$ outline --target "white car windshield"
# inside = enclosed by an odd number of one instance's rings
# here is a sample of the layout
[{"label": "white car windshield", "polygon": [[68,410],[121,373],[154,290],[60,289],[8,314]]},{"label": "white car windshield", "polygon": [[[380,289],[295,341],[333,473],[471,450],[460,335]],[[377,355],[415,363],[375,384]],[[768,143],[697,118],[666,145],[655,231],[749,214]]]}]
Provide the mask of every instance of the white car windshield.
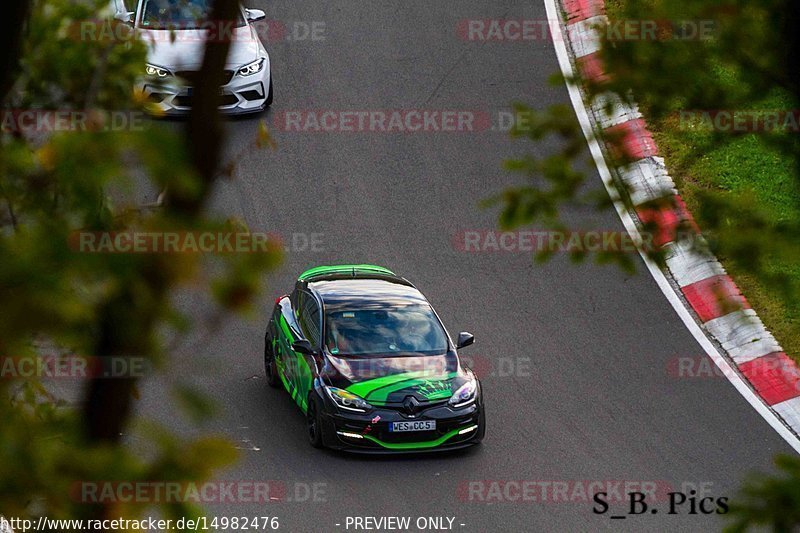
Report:
[{"label": "white car windshield", "polygon": [[[211,0],[143,0],[140,26],[145,29],[158,30],[176,30],[209,29],[212,24],[209,20],[209,16],[211,9]],[[236,20],[230,21],[233,27],[240,27],[245,25],[245,21],[237,9]]]}]

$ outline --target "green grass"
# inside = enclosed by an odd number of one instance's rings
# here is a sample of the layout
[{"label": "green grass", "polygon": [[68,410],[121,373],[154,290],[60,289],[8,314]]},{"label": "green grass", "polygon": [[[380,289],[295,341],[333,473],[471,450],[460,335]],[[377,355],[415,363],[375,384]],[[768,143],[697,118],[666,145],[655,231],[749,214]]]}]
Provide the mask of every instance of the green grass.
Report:
[{"label": "green grass", "polygon": [[[668,122],[650,124],[655,139],[682,196],[691,212],[698,212],[702,209],[700,191],[726,191],[749,194],[759,209],[770,214],[773,221],[800,219],[800,197],[795,186],[791,159],[779,154],[758,134],[747,135],[706,153],[697,154],[697,147],[703,145],[707,133],[686,133]],[[800,353],[800,306],[789,306],[774,287],[767,284],[761,278],[741,268],[721,255],[721,261],[750,303],[787,352],[797,357]],[[771,273],[783,273],[800,283],[800,265],[773,261],[771,265]],[[776,101],[771,109],[781,109],[780,103]]]},{"label": "green grass", "polygon": [[[708,150],[704,147],[712,136],[707,130],[680,128],[677,118],[658,121],[648,121],[660,150],[684,200],[691,211],[697,213],[702,211],[701,193],[708,191],[727,191],[737,194],[749,194],[758,209],[768,214],[772,221],[800,220],[800,195],[791,158],[780,153],[767,142],[766,134],[760,133],[741,136],[724,145]],[[776,287],[765,282],[765,278],[740,268],[725,256],[719,256],[722,262],[752,306],[789,355],[800,361],[800,301],[795,305],[789,304]],[[741,109],[786,110],[793,108],[791,99],[776,91],[746,105]],[[771,261],[771,273],[780,273],[789,276],[795,285],[800,284],[800,263],[785,261]],[[627,0],[607,0],[606,5],[610,18],[620,14]],[[720,67],[717,74],[722,83],[735,83],[734,74]],[[646,102],[642,112],[647,117]]]}]

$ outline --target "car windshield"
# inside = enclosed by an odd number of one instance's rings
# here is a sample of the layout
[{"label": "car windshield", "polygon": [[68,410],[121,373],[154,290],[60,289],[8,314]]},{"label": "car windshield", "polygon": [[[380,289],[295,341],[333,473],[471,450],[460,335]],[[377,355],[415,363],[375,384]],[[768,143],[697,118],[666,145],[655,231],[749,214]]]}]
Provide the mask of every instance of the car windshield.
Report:
[{"label": "car windshield", "polygon": [[418,354],[424,355],[441,354],[447,351],[448,345],[445,332],[429,305],[417,304],[406,305],[362,304],[356,308],[351,306],[353,302],[348,302],[344,305],[326,304],[326,344],[331,354],[354,355]]},{"label": "car windshield", "polygon": [[[179,30],[204,29],[210,28],[209,15],[211,8],[211,0],[143,0],[141,20],[141,27],[154,30],[173,29]],[[230,24],[234,27],[242,27],[245,23],[238,9],[236,19]]]}]

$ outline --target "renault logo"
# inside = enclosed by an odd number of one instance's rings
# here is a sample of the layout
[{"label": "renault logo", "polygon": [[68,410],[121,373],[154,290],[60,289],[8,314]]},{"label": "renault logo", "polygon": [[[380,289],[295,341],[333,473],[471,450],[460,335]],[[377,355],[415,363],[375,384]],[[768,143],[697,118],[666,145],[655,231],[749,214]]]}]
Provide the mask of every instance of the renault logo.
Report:
[{"label": "renault logo", "polygon": [[403,403],[403,406],[406,413],[407,414],[412,417],[415,416],[419,408],[420,402],[416,398],[412,396],[407,396]]}]

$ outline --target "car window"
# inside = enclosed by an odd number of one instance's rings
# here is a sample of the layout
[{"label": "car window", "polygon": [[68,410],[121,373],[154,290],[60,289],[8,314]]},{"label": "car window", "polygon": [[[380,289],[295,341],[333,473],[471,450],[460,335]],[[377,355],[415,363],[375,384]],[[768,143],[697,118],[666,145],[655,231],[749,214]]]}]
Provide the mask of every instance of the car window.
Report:
[{"label": "car window", "polygon": [[443,328],[429,305],[416,304],[406,305],[384,305],[377,303],[355,307],[349,302],[343,305],[326,303],[326,345],[332,354],[355,355],[416,354],[424,355],[441,354],[448,350],[448,341]]},{"label": "car window", "polygon": [[298,317],[299,325],[305,338],[311,342],[315,347],[319,347],[321,338],[320,327],[320,310],[316,299],[310,294],[306,292],[300,292],[300,299]]},{"label": "car window", "polygon": [[[163,29],[200,29],[209,27],[209,16],[211,8],[211,0],[142,0],[141,27],[154,30]],[[242,27],[244,23],[241,13],[237,11],[237,19],[233,22],[235,27]]]}]

